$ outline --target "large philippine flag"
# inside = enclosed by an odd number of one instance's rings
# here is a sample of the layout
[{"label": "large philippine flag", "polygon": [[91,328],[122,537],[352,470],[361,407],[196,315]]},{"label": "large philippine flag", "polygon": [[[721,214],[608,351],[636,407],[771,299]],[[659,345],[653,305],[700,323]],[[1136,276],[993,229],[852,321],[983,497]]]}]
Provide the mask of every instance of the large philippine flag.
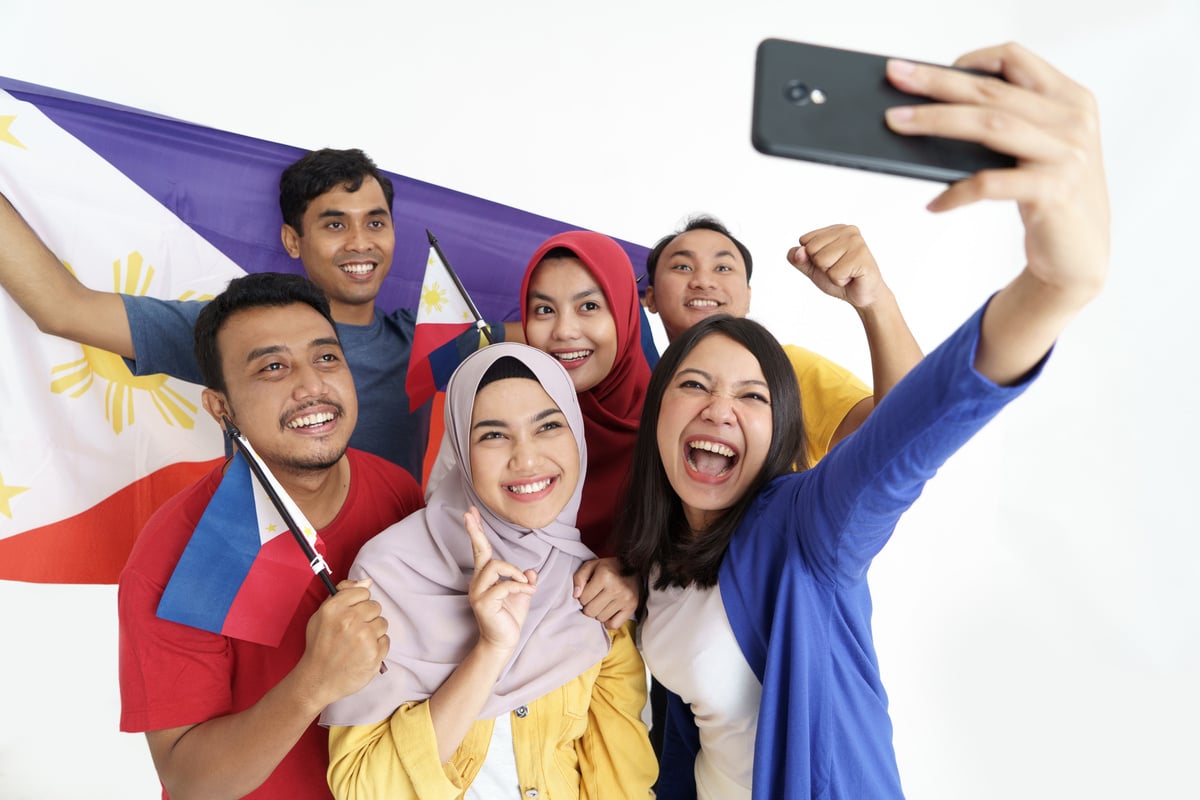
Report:
[{"label": "large philippine flag", "polygon": [[432,397],[438,391],[443,391],[452,373],[461,359],[458,353],[456,340],[459,335],[477,324],[469,303],[462,293],[436,248],[431,246],[426,264],[405,388],[410,400],[410,410],[415,410]]},{"label": "large philippine flag", "polygon": [[[302,149],[216,130],[0,76],[0,189],[52,250],[88,287],[172,299],[202,299],[220,292],[229,279],[249,271],[303,272],[280,245],[279,173],[303,154]],[[198,387],[165,376],[134,377],[117,356],[42,334],[4,292],[0,291],[0,350],[4,359],[0,394],[0,579],[60,583],[114,583],[141,526],[162,502],[207,471],[224,450],[220,430],[200,408]],[[394,209],[396,236],[393,267],[376,301],[381,309],[417,308],[428,247],[427,227],[454,249],[456,271],[484,318],[492,322],[520,318],[515,288],[529,256],[545,238],[575,226],[389,172],[396,189]],[[634,263],[644,263],[646,248],[622,241]]]},{"label": "large philippine flag", "polygon": [[[223,635],[273,647],[277,646],[310,582],[315,580],[313,567],[260,482],[252,474],[246,457],[240,451],[229,465],[217,489],[201,517],[165,589],[157,611],[158,617]],[[323,544],[311,524],[258,458],[247,440],[241,439],[250,458],[254,458],[301,533],[316,552],[323,554]]]}]

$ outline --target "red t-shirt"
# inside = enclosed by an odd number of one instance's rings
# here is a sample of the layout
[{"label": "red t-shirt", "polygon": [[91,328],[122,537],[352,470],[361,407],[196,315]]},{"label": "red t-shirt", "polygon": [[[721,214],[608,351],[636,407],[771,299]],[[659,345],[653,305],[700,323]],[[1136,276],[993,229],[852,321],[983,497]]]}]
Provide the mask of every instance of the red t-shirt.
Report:
[{"label": "red t-shirt", "polygon": [[[155,614],[163,591],[199,519],[220,482],[223,468],[219,467],[166,503],[146,524],[121,575],[119,584],[121,730],[129,732],[153,731],[198,723],[244,710],[254,704],[295,666],[304,651],[307,621],[329,594],[315,575],[278,647],[269,647],[158,619]],[[320,532],[333,582],[343,580],[362,543],[424,505],[420,489],[408,472],[374,455],[352,449],[347,451],[351,470],[350,490],[337,518]],[[264,784],[247,798],[331,798],[325,775],[328,762],[327,731],[314,722]]]}]

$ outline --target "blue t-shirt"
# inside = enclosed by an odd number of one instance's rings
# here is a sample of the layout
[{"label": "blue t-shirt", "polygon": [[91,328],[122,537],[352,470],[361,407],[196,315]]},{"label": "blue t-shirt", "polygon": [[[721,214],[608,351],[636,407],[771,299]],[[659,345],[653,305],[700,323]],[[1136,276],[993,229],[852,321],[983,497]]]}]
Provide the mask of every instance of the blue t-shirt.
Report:
[{"label": "blue t-shirt", "polygon": [[[405,385],[415,326],[415,312],[404,308],[387,315],[376,307],[373,321],[365,326],[337,323],[336,327],[354,379],[358,400],[358,419],[349,446],[373,453],[406,469],[420,484],[430,425],[431,401],[410,412]],[[129,323],[136,360],[125,360],[134,375],[164,374],[201,385],[202,381],[194,355],[194,324],[205,302],[164,300],[150,297],[122,295]],[[456,340],[460,360],[478,349],[479,332],[471,328]],[[503,339],[503,325],[490,328],[496,342]]]}]

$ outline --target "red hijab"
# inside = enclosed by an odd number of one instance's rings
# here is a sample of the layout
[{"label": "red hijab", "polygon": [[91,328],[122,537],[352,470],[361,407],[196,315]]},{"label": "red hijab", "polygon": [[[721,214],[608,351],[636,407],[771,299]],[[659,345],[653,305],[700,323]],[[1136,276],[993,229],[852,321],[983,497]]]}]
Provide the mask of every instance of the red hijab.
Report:
[{"label": "red hijab", "polygon": [[584,543],[603,558],[615,552],[614,528],[616,512],[625,493],[639,421],[650,376],[650,369],[641,348],[640,306],[634,271],[628,256],[620,245],[609,237],[589,231],[572,231],[555,235],[541,244],[529,262],[521,286],[521,317],[523,330],[527,324],[529,286],[532,274],[548,252],[556,248],[565,248],[571,251],[593,276],[604,293],[614,318],[617,338],[617,352],[612,369],[596,386],[578,396],[584,419],[588,458],[586,478],[577,522]]}]

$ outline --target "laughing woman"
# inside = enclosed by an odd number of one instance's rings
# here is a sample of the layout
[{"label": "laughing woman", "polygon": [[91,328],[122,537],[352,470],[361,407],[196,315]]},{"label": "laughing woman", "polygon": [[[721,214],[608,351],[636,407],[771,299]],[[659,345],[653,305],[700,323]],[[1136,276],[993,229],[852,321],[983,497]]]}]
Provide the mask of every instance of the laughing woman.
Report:
[{"label": "laughing woman", "polygon": [[645,673],[628,625],[614,632],[581,613],[571,579],[582,562],[595,557],[581,542],[575,521],[583,485],[586,454],[582,419],[573,385],[563,368],[540,350],[512,343],[490,346],[464,361],[447,386],[446,434],[455,462],[429,498],[428,507],[384,532],[363,547],[350,575],[370,579],[392,636],[386,671],[359,693],[329,707],[321,721],[331,727],[329,782],[337,798],[647,798],[657,770],[640,712],[645,702]]},{"label": "laughing woman", "polygon": [[892,61],[887,75],[902,90],[952,102],[889,112],[888,123],[900,133],[941,135],[982,142],[1017,157],[1016,168],[973,176],[950,187],[930,205],[938,211],[984,198],[1017,200],[1024,224],[1027,266],[892,390],[864,424],[811,470],[791,472],[803,441],[795,378],[782,350],[766,330],[752,322],[725,316],[704,320],[675,341],[657,365],[648,390],[635,453],[623,561],[638,574],[648,596],[641,636],[644,656],[655,677],[674,693],[658,798],[902,798],[886,700],[874,652],[867,570],[896,524],[940,465],[1035,378],[1060,331],[1101,289],[1108,265],[1108,210],[1093,99],[1089,93],[1028,52],[1012,45],[968,54],[957,65],[1003,75],[1008,81]]}]

